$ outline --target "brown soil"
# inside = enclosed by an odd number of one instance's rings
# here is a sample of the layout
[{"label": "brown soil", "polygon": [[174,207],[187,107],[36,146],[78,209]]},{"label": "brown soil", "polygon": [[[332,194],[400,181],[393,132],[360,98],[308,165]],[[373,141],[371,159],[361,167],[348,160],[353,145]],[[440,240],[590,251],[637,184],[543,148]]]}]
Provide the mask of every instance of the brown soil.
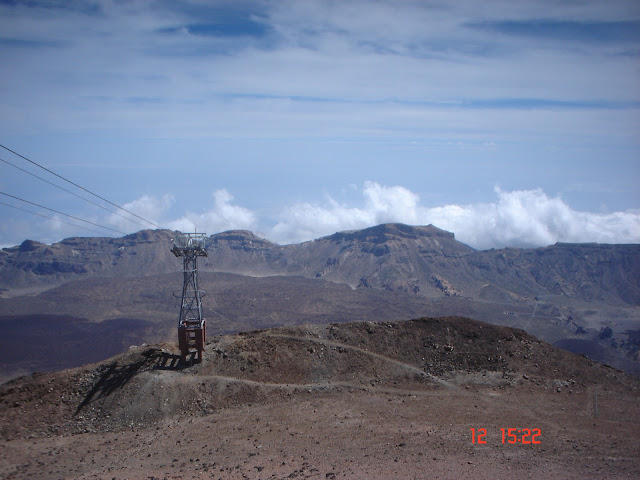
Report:
[{"label": "brown soil", "polygon": [[[177,369],[173,345],[139,346],[107,362],[66,371],[20,378],[0,387],[0,478],[228,479],[341,478],[359,479],[418,478],[639,478],[640,470],[637,445],[640,438],[640,382],[618,371],[548,345],[523,332],[451,316],[390,323],[349,323],[282,328],[211,338],[202,364]],[[540,444],[502,443],[501,428],[540,429]],[[471,429],[486,429],[486,444],[472,443]]]}]

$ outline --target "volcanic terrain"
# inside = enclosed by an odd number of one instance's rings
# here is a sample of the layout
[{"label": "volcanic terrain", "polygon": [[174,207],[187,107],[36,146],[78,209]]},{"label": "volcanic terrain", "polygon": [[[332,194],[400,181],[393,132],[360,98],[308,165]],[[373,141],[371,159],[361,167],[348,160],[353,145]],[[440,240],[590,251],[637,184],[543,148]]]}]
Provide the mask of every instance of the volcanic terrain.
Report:
[{"label": "volcanic terrain", "polygon": [[[295,245],[277,245],[246,231],[221,232],[207,238],[208,256],[199,259],[200,286],[207,291],[203,310],[212,334],[278,326],[367,320],[382,321],[433,315],[462,315],[495,324],[522,328],[538,338],[640,376],[640,245],[559,244],[543,248],[477,251],[456,240],[454,234],[434,227],[386,224],[356,231],[347,231]],[[49,246],[29,239],[18,246],[0,250],[0,331],[4,348],[0,349],[0,382],[24,374],[76,366],[124,351],[131,344],[174,341],[178,302],[174,296],[182,287],[181,262],[170,252],[171,240],[178,232],[146,230],[120,238],[70,238]]]},{"label": "volcanic terrain", "polygon": [[[452,233],[430,226],[386,225],[332,235],[297,245],[277,245],[244,231],[225,232],[208,237],[208,255],[199,262],[199,288],[205,290],[204,310],[209,338],[201,365],[179,366],[175,342],[179,300],[173,296],[182,289],[181,261],[170,254],[171,238],[179,232],[143,231],[117,239],[71,238],[49,246],[30,240],[0,251],[0,436],[0,478],[211,479],[351,478],[638,478],[640,338],[640,245],[559,244],[543,248],[477,251],[457,241]],[[598,360],[635,375],[630,376]]]},{"label": "volcanic terrain", "polygon": [[[365,322],[283,327],[209,338],[203,363],[180,369],[174,344],[140,345],[106,361],[70,370],[22,377],[0,386],[0,474],[1,478],[210,479],[274,479],[505,478],[639,478],[640,470],[637,443],[640,438],[639,380],[611,368],[554,347],[522,331],[457,317],[439,317],[396,322]],[[509,443],[508,429],[512,429],[519,442]]]}]

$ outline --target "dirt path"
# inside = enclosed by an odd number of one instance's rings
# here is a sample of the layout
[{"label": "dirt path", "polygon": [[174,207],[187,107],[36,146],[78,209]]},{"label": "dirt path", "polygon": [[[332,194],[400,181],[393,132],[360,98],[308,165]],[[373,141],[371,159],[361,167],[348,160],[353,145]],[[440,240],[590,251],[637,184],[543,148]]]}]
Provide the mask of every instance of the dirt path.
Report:
[{"label": "dirt path", "polygon": [[331,346],[337,348],[341,348],[358,352],[384,361],[417,374],[428,378],[435,383],[453,389],[458,388],[449,382],[430,374],[419,368],[413,365],[405,363],[395,359],[355,346],[333,341],[327,339],[312,337],[302,337],[290,335],[270,333],[265,335],[276,338],[283,338],[296,341],[317,343],[328,347]]}]

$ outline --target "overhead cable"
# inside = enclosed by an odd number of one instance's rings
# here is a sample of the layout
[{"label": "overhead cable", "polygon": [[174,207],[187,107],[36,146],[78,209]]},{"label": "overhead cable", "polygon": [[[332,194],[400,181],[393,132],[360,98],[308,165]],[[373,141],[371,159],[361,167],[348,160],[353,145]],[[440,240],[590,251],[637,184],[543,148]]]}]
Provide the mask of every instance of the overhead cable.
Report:
[{"label": "overhead cable", "polygon": [[0,192],[0,194],[35,206],[41,208],[78,220],[98,227],[103,229],[110,230],[127,236],[127,233],[108,227],[86,220],[64,213],[36,203],[8,194],[4,192]]},{"label": "overhead cable", "polygon": [[90,231],[111,237],[112,235],[96,230],[86,227],[67,222],[54,217],[45,215],[35,212],[0,201],[0,205],[2,205],[16,209],[25,212],[55,221],[78,228],[84,229]]},{"label": "overhead cable", "polygon": [[120,206],[108,200],[101,196],[96,194],[85,188],[58,174],[30,159],[12,150],[5,146],[0,144],[0,147],[12,153],[55,176],[96,197],[108,203],[113,206],[130,214],[145,222],[150,224],[160,229],[163,228],[162,227]]},{"label": "overhead cable", "polygon": [[0,161],[5,163],[34,177],[58,188],[87,202],[100,208],[108,212],[121,217],[138,225],[144,227],[146,226],[137,221],[118,213],[111,210],[97,203],[83,197],[78,194],[45,179],[2,158],[0,158]]}]

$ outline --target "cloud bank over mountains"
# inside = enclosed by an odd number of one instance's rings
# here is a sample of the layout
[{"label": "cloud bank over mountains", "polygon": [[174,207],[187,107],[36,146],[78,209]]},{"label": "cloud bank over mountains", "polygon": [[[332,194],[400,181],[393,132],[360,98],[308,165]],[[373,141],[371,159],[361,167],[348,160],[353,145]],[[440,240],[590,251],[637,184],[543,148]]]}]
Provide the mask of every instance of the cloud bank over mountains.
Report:
[{"label": "cloud bank over mountains", "polygon": [[[235,202],[233,196],[225,189],[214,191],[212,206],[200,212],[188,212],[176,219],[161,221],[174,198],[169,194],[156,201],[149,197],[143,197],[126,205],[128,209],[159,222],[168,228],[186,232],[195,230],[211,234],[226,230],[239,229],[250,230],[279,244],[298,243],[345,230],[360,229],[379,224],[396,222],[417,225],[431,224],[455,233],[457,239],[477,249],[501,248],[506,246],[521,247],[537,247],[563,242],[640,243],[640,211],[602,213],[575,211],[561,197],[549,197],[542,189],[505,191],[496,186],[495,191],[496,198],[494,202],[463,205],[426,206],[422,203],[419,195],[402,186],[386,186],[368,180],[361,189],[362,204],[358,206],[342,204],[328,196],[323,204],[303,202],[290,205],[279,212],[275,225],[267,225],[258,213]],[[122,226],[121,218],[112,217],[112,223],[117,218],[117,225]]]},{"label": "cloud bank over mountains", "polygon": [[168,227],[172,229],[184,232],[191,232],[198,231],[211,233],[229,230],[253,230],[257,225],[257,218],[254,212],[241,206],[232,204],[233,196],[223,189],[213,193],[214,202],[213,206],[210,210],[200,213],[188,212],[183,216],[168,223]]},{"label": "cloud bank over mountains", "polygon": [[[526,2],[460,0],[456,2],[408,0],[306,2],[295,0],[204,1],[200,0],[122,2],[93,0],[71,2],[0,1],[0,60],[10,67],[0,78],[0,143],[85,187],[165,227],[212,233],[232,228],[252,229],[279,243],[296,242],[343,230],[393,221],[437,225],[477,248],[544,245],[558,241],[638,242],[640,155],[640,2],[636,0],[560,2],[553,0]],[[21,158],[0,152],[9,164],[0,162],[0,190],[15,197],[0,207],[0,245],[14,245],[28,238],[50,242],[89,231],[48,220],[50,210],[32,208],[36,203],[102,225],[110,225],[112,236],[146,227],[83,205],[20,170],[43,174]],[[344,196],[340,189],[353,183],[360,187]]]}]

